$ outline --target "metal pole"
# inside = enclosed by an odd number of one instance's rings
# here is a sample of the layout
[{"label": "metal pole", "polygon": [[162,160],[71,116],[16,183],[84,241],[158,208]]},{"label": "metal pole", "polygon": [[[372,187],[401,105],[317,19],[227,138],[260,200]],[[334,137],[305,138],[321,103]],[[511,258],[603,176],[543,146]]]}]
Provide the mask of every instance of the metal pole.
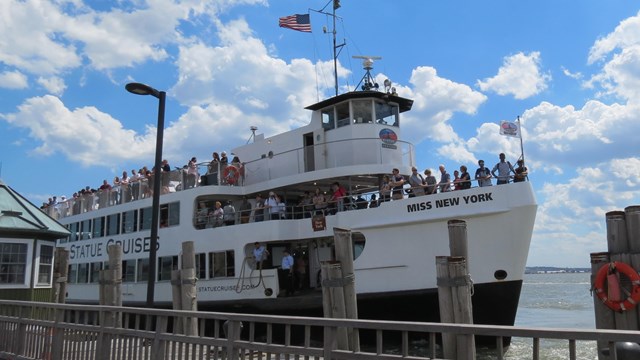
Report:
[{"label": "metal pole", "polygon": [[152,202],[152,214],[150,234],[149,265],[149,270],[146,305],[150,308],[154,306],[154,295],[156,275],[156,259],[158,239],[159,218],[160,196],[162,176],[161,170],[165,109],[165,103],[166,93],[163,91],[159,91],[157,96],[159,100],[158,113],[157,132],[155,160],[153,179],[154,179]]}]

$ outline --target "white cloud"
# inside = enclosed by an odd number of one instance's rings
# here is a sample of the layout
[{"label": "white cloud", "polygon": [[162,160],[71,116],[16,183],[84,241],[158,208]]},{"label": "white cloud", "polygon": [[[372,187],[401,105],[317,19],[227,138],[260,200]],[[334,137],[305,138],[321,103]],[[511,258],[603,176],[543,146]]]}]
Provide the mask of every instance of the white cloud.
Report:
[{"label": "white cloud", "polygon": [[615,28],[613,32],[597,40],[591,48],[589,52],[588,61],[589,64],[604,60],[608,54],[612,52],[616,49],[622,49],[632,47],[639,44],[640,24],[640,11],[636,16],[625,19]]},{"label": "white cloud", "polygon": [[28,87],[28,80],[26,76],[19,71],[6,71],[0,74],[0,88],[13,89],[24,89]]},{"label": "white cloud", "polygon": [[438,76],[435,68],[422,66],[413,70],[410,80],[412,87],[396,85],[399,96],[415,99],[411,114],[406,114],[403,119],[403,131],[410,141],[420,141],[428,137],[433,140],[447,143],[460,141],[459,137],[448,122],[456,111],[468,114],[475,114],[478,107],[486,101],[487,97],[481,93],[475,91],[470,87]]},{"label": "white cloud", "polygon": [[551,79],[551,75],[542,73],[540,69],[540,52],[533,52],[527,55],[523,53],[519,53],[505,58],[502,66],[499,70],[496,76],[477,81],[477,86],[483,91],[492,91],[500,95],[512,95],[517,99],[525,99],[540,93],[547,88],[547,84]]},{"label": "white cloud", "polygon": [[85,166],[111,166],[125,159],[129,159],[132,155],[129,149],[136,148],[136,156],[143,158],[150,158],[155,148],[155,130],[150,128],[142,135],[137,135],[134,131],[125,129],[119,121],[93,107],[87,107],[70,110],[56,97],[47,94],[46,96],[28,99],[18,107],[18,112],[11,114],[1,115],[7,122],[15,126],[28,129],[30,137],[39,143],[38,148],[32,149],[34,153],[47,156],[57,153],[62,153],[68,158]]},{"label": "white cloud", "polygon": [[46,1],[25,1],[9,0],[0,2],[0,12],[3,16],[0,22],[0,31],[3,35],[3,39],[0,43],[0,62],[17,68],[23,71],[35,74],[56,74],[66,69],[76,67],[81,64],[81,58],[76,52],[76,48],[73,44],[63,41],[60,36],[61,25],[67,18],[54,3]]},{"label": "white cloud", "polygon": [[66,88],[65,80],[56,76],[46,78],[44,77],[39,77],[37,80],[38,84],[39,84],[43,87],[50,93],[57,96],[61,96],[64,92]]}]

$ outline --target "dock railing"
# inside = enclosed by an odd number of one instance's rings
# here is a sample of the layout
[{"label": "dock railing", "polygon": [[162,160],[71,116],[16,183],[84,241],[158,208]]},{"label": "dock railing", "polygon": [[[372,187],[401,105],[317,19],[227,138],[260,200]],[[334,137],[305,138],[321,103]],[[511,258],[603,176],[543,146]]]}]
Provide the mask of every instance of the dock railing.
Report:
[{"label": "dock railing", "polygon": [[[441,351],[437,343],[442,333],[452,333],[458,336],[494,336],[497,344],[502,344],[504,338],[523,338],[531,340],[529,359],[540,359],[541,342],[554,339],[567,341],[568,359],[577,359],[576,348],[579,342],[607,341],[612,349],[616,342],[637,342],[640,337],[639,331],[530,328],[502,326],[451,324],[275,316],[120,307],[77,305],[0,300],[0,359],[242,359],[439,359]],[[338,329],[358,329],[362,344],[359,352],[337,348]],[[189,336],[175,333],[177,323],[192,317],[198,318],[198,336]],[[483,358],[506,359],[503,346],[488,350]],[[111,321],[114,317],[123,321]],[[112,325],[122,323],[120,327]]]}]

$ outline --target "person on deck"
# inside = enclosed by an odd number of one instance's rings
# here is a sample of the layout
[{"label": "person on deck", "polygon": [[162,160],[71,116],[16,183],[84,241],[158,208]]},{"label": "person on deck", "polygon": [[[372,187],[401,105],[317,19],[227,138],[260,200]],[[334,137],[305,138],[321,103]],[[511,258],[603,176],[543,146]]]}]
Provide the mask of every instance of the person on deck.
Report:
[{"label": "person on deck", "polygon": [[286,288],[286,296],[290,296],[294,294],[294,260],[289,251],[285,249],[283,252],[283,255],[281,263],[281,275],[282,273],[281,279]]},{"label": "person on deck", "polygon": [[[505,154],[500,152],[499,157],[499,161],[494,167],[491,172],[492,176],[497,177],[497,185],[508,184],[510,177],[510,173],[516,174],[512,166],[509,162],[505,160]],[[496,171],[499,173],[496,175]]]},{"label": "person on deck", "polygon": [[269,251],[263,246],[258,242],[255,242],[254,245],[253,253],[256,266],[255,268],[258,269],[262,269],[264,261],[268,258],[269,254]]},{"label": "person on deck", "polygon": [[479,160],[478,163],[479,167],[476,171],[475,174],[475,178],[478,182],[478,186],[481,187],[492,186],[491,177],[491,173],[489,169],[484,166],[484,160]]}]

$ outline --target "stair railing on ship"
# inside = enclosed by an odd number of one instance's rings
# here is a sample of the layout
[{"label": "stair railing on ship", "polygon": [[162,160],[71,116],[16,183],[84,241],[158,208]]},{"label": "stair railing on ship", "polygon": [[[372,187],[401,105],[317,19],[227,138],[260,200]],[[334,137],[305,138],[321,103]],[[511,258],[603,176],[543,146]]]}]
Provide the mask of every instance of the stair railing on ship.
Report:
[{"label": "stair railing on ship", "polygon": [[[65,359],[69,358],[96,359],[239,359],[243,358],[272,359],[288,358],[323,359],[438,359],[441,354],[438,340],[442,333],[451,333],[461,336],[480,336],[494,338],[494,348],[480,349],[479,353],[495,359],[509,358],[509,353],[502,345],[506,339],[511,339],[512,347],[517,340],[520,353],[524,341],[526,354],[518,353],[519,358],[541,359],[549,357],[544,345],[547,341],[566,341],[567,347],[564,354],[553,354],[570,359],[597,357],[594,353],[585,353],[584,349],[595,351],[595,340],[607,341],[613,349],[615,342],[637,342],[640,335],[639,331],[530,328],[501,326],[313,318],[185,311],[138,308],[58,304],[0,300],[0,358]],[[337,348],[339,329],[359,329],[361,347],[359,351]],[[178,324],[187,318],[198,318],[198,335],[184,335],[177,333]],[[115,317],[121,318],[121,322],[108,321]]]}]

